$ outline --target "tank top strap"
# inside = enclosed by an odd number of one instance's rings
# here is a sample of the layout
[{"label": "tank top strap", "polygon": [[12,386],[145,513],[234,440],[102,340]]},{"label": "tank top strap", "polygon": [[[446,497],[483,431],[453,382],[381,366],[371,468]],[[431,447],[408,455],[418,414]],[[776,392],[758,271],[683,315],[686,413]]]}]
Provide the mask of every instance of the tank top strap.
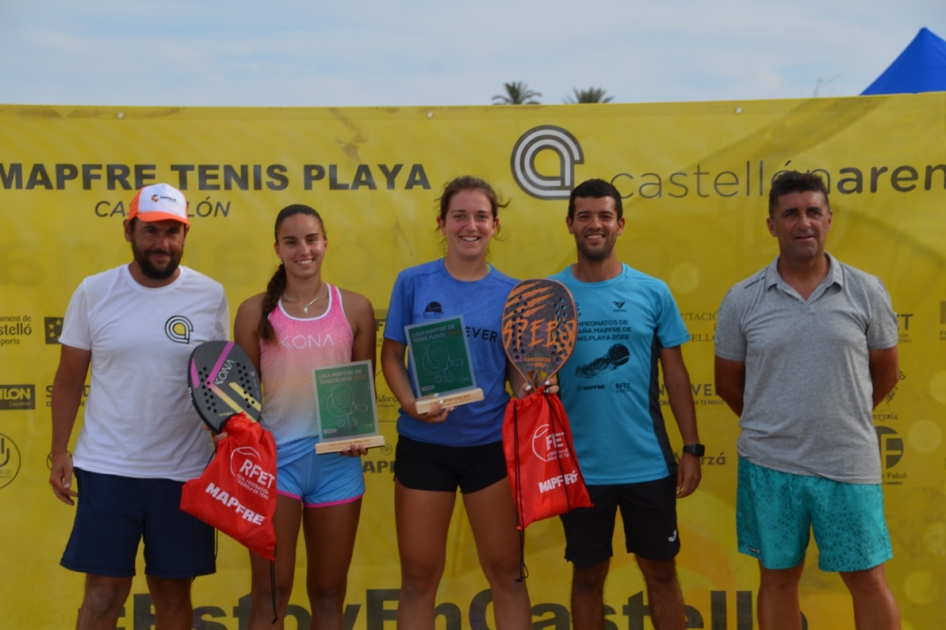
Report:
[{"label": "tank top strap", "polygon": [[340,289],[336,285],[329,284],[329,290],[332,294],[332,301],[330,311],[331,316],[344,318],[345,316]]}]

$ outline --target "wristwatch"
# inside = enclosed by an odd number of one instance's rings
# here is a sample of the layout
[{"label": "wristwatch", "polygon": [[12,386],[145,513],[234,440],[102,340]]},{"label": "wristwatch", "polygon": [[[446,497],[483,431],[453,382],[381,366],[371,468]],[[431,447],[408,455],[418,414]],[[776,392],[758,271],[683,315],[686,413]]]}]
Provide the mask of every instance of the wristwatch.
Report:
[{"label": "wristwatch", "polygon": [[691,454],[699,458],[703,457],[705,453],[705,445],[698,443],[693,444],[684,445],[682,450],[684,454],[685,453]]}]

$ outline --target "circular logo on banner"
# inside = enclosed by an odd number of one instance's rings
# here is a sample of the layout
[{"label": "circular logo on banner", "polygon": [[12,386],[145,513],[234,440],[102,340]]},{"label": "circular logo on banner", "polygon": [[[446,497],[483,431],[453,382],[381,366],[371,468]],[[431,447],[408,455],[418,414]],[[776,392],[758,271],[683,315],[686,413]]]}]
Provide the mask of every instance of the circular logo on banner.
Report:
[{"label": "circular logo on banner", "polygon": [[7,487],[16,477],[20,468],[20,454],[18,448],[10,437],[0,434],[0,488]]},{"label": "circular logo on banner", "polygon": [[[541,199],[568,199],[575,184],[574,171],[575,164],[583,164],[583,153],[580,145],[575,137],[563,128],[551,125],[542,125],[531,129],[524,133],[515,144],[511,157],[511,166],[514,179],[522,190],[534,197]],[[543,151],[552,151],[557,155],[559,163],[559,172],[554,175],[542,175],[535,169],[536,156]]]}]

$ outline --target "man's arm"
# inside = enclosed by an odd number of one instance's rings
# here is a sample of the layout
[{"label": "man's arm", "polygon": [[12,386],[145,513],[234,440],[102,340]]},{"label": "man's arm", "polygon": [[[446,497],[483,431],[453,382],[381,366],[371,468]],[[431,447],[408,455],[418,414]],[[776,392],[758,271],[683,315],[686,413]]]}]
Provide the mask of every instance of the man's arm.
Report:
[{"label": "man's arm", "polygon": [[873,389],[872,400],[874,409],[899,382],[898,349],[897,345],[891,348],[879,350],[869,350],[869,367]]},{"label": "man's arm", "polygon": [[51,470],[49,481],[57,498],[70,505],[75,505],[72,497],[76,497],[77,493],[71,489],[73,473],[72,461],[67,449],[80,403],[91,358],[91,351],[62,345],[60,361],[54,381],[51,400],[52,422]]},{"label": "man's arm", "polygon": [[[669,348],[661,348],[660,359],[671,409],[685,445],[699,443],[694,404],[689,376],[683,360],[681,346]],[[680,498],[687,496],[696,490],[701,480],[701,460],[694,455],[683,452],[678,468],[677,495]]]},{"label": "man's arm", "polygon": [[715,382],[716,392],[739,417],[742,413],[744,403],[745,383],[745,362],[728,360],[715,356]]}]

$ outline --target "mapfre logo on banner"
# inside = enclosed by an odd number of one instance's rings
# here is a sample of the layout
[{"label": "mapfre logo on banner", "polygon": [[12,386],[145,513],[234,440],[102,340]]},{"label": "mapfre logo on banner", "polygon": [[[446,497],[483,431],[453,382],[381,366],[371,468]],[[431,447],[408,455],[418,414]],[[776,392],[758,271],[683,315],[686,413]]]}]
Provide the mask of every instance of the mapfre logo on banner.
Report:
[{"label": "mapfre logo on banner", "polygon": [[[576,164],[582,164],[584,160],[581,146],[575,137],[564,128],[551,125],[544,125],[530,129],[522,135],[514,146],[511,157],[511,166],[514,179],[522,190],[534,197],[549,200],[568,199],[575,184],[574,169]],[[559,170],[557,174],[539,174],[535,165],[537,156],[543,151],[552,151],[558,156]]]},{"label": "mapfre logo on banner", "polygon": [[260,465],[260,454],[255,448],[244,446],[236,449],[231,453],[230,464],[230,471],[237,479],[239,485],[264,499],[268,498],[275,476],[265,471]]}]

